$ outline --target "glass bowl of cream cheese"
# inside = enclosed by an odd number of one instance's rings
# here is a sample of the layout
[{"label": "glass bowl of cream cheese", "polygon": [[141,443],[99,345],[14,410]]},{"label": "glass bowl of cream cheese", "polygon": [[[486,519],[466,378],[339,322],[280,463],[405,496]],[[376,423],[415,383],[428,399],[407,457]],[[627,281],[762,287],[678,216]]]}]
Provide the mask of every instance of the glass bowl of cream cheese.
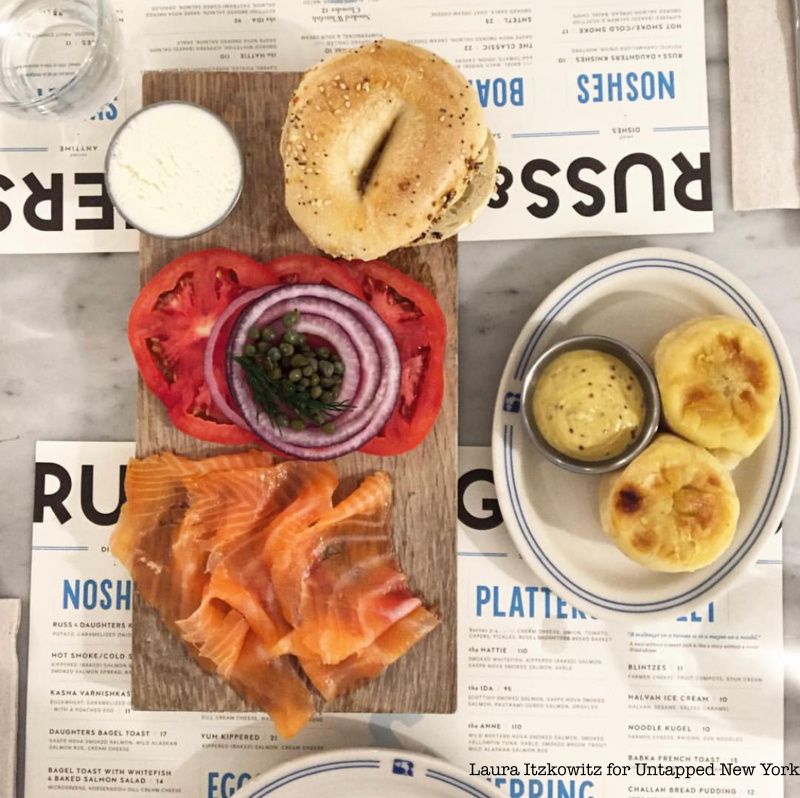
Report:
[{"label": "glass bowl of cream cheese", "polygon": [[597,335],[584,335],[566,339],[550,347],[537,358],[524,378],[521,401],[525,426],[535,446],[550,462],[572,472],[586,474],[603,474],[622,468],[647,447],[658,429],[661,408],[658,387],[654,374],[639,353],[619,340]]},{"label": "glass bowl of cream cheese", "polygon": [[106,157],[106,185],[111,200],[122,217],[133,227],[154,237],[182,239],[200,235],[220,224],[235,208],[241,195],[244,181],[244,158],[236,136],[222,119],[207,108],[184,101],[166,101],[147,106],[134,114],[119,128],[110,142]]}]

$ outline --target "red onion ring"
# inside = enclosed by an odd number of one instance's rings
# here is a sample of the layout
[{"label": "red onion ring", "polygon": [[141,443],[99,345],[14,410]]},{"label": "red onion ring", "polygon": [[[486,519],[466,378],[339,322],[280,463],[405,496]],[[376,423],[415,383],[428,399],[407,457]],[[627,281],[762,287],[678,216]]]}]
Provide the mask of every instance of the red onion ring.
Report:
[{"label": "red onion ring", "polygon": [[[360,410],[370,402],[378,390],[382,369],[380,355],[368,328],[352,315],[349,324],[349,333],[341,325],[319,314],[329,312],[330,308],[328,301],[305,299],[305,309],[295,329],[299,332],[320,335],[337,351],[345,366],[345,371],[339,401],[350,404],[350,408],[335,417],[336,429],[334,433],[325,433],[325,444],[330,445],[344,441],[362,429],[370,418]],[[319,431],[312,428],[299,431],[286,428],[281,431],[282,440],[286,443],[307,447],[319,446]],[[295,308],[297,300],[285,300],[274,305],[253,324],[257,327],[273,324]],[[231,386],[236,379],[245,379],[242,370],[229,358],[228,381]]]},{"label": "red onion ring", "polygon": [[[299,284],[274,289],[245,308],[236,322],[228,343],[228,374],[230,390],[242,416],[252,431],[272,447],[292,456],[309,460],[332,459],[358,449],[379,432],[388,420],[396,404],[400,386],[400,362],[396,344],[388,326],[369,305],[351,294],[328,286]],[[353,401],[359,396],[359,406],[344,412],[351,414],[344,420],[349,438],[333,443],[328,434],[317,428],[291,432],[302,436],[303,444],[291,440],[287,430],[278,429],[255,405],[245,375],[233,360],[246,344],[248,330],[255,325],[264,324],[278,316],[278,305],[285,311],[297,309],[302,320],[305,314],[329,320],[342,329],[363,361],[356,359],[348,362],[340,350],[346,373],[352,368],[360,371],[359,387]],[[342,413],[334,419],[338,427]]]},{"label": "red onion ring", "polygon": [[217,381],[214,366],[214,355],[217,344],[225,326],[242,308],[256,300],[268,292],[274,290],[277,286],[272,285],[253,289],[239,296],[228,306],[215,323],[208,337],[205,348],[203,364],[205,381],[208,387],[212,400],[223,416],[233,423],[245,429],[250,429],[248,424],[230,403]]},{"label": "red onion ring", "polygon": [[[364,338],[352,340],[340,325],[325,317],[304,312],[295,328],[298,332],[318,335],[326,340],[337,351],[345,366],[345,370],[339,400],[352,406],[335,416],[336,429],[334,433],[325,433],[325,443],[335,444],[346,440],[361,429],[367,423],[358,410],[376,390],[381,366],[366,372],[366,377],[362,380],[362,363],[380,363],[378,353],[366,329],[362,326]],[[302,430],[283,429],[279,432],[284,443],[305,447],[319,446],[320,431],[312,427]],[[243,371],[234,361],[229,360],[228,380],[231,385],[237,380],[244,381],[243,390],[249,390]],[[278,317],[289,311],[292,307],[282,310]],[[272,427],[271,421],[263,420]]]}]

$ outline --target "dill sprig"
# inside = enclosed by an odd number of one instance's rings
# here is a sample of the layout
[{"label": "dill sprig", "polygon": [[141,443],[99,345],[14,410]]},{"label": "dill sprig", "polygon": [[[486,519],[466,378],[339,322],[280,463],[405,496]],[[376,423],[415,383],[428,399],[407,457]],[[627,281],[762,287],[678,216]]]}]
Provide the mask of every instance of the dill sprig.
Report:
[{"label": "dill sprig", "polygon": [[273,426],[279,428],[291,425],[297,427],[294,422],[300,421],[303,426],[309,424],[323,429],[333,416],[350,408],[350,404],[338,401],[322,401],[295,389],[295,385],[284,380],[276,380],[272,378],[259,358],[249,355],[239,355],[234,357],[234,361],[243,369],[255,403],[259,411],[267,414]]}]

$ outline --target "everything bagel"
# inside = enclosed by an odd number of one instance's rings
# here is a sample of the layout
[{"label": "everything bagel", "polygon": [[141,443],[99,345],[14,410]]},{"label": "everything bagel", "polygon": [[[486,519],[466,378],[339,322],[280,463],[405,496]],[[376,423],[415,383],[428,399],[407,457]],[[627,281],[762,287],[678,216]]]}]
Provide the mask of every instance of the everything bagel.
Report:
[{"label": "everything bagel", "polygon": [[316,246],[335,257],[375,259],[398,247],[440,240],[455,234],[481,210],[493,192],[497,164],[493,139],[486,125],[476,93],[455,68],[431,52],[388,38],[336,55],[306,73],[291,100],[279,148],[284,163],[286,207],[297,225]]}]

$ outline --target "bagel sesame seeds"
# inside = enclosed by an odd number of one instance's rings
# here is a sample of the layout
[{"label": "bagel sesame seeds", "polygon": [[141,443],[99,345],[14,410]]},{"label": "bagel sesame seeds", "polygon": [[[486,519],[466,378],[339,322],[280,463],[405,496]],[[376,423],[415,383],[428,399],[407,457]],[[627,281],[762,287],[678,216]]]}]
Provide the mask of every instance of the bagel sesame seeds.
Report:
[{"label": "bagel sesame seeds", "polygon": [[[387,40],[383,48],[366,43],[354,51],[335,55],[304,77],[298,90],[300,101],[294,105],[284,131],[283,158],[288,180],[285,204],[301,229],[327,252],[348,257],[379,257],[382,251],[404,245],[423,233],[423,242],[452,236],[451,217],[461,219],[460,199],[476,171],[468,163],[483,146],[476,140],[476,116],[482,113],[475,93],[445,61],[414,46]],[[418,157],[427,162],[417,175],[412,170]],[[383,160],[380,155],[389,138],[392,142]],[[402,118],[402,123],[392,132],[393,123]],[[446,226],[432,228],[442,218]],[[372,54],[381,50],[377,62]],[[371,219],[384,220],[376,226]]]}]

